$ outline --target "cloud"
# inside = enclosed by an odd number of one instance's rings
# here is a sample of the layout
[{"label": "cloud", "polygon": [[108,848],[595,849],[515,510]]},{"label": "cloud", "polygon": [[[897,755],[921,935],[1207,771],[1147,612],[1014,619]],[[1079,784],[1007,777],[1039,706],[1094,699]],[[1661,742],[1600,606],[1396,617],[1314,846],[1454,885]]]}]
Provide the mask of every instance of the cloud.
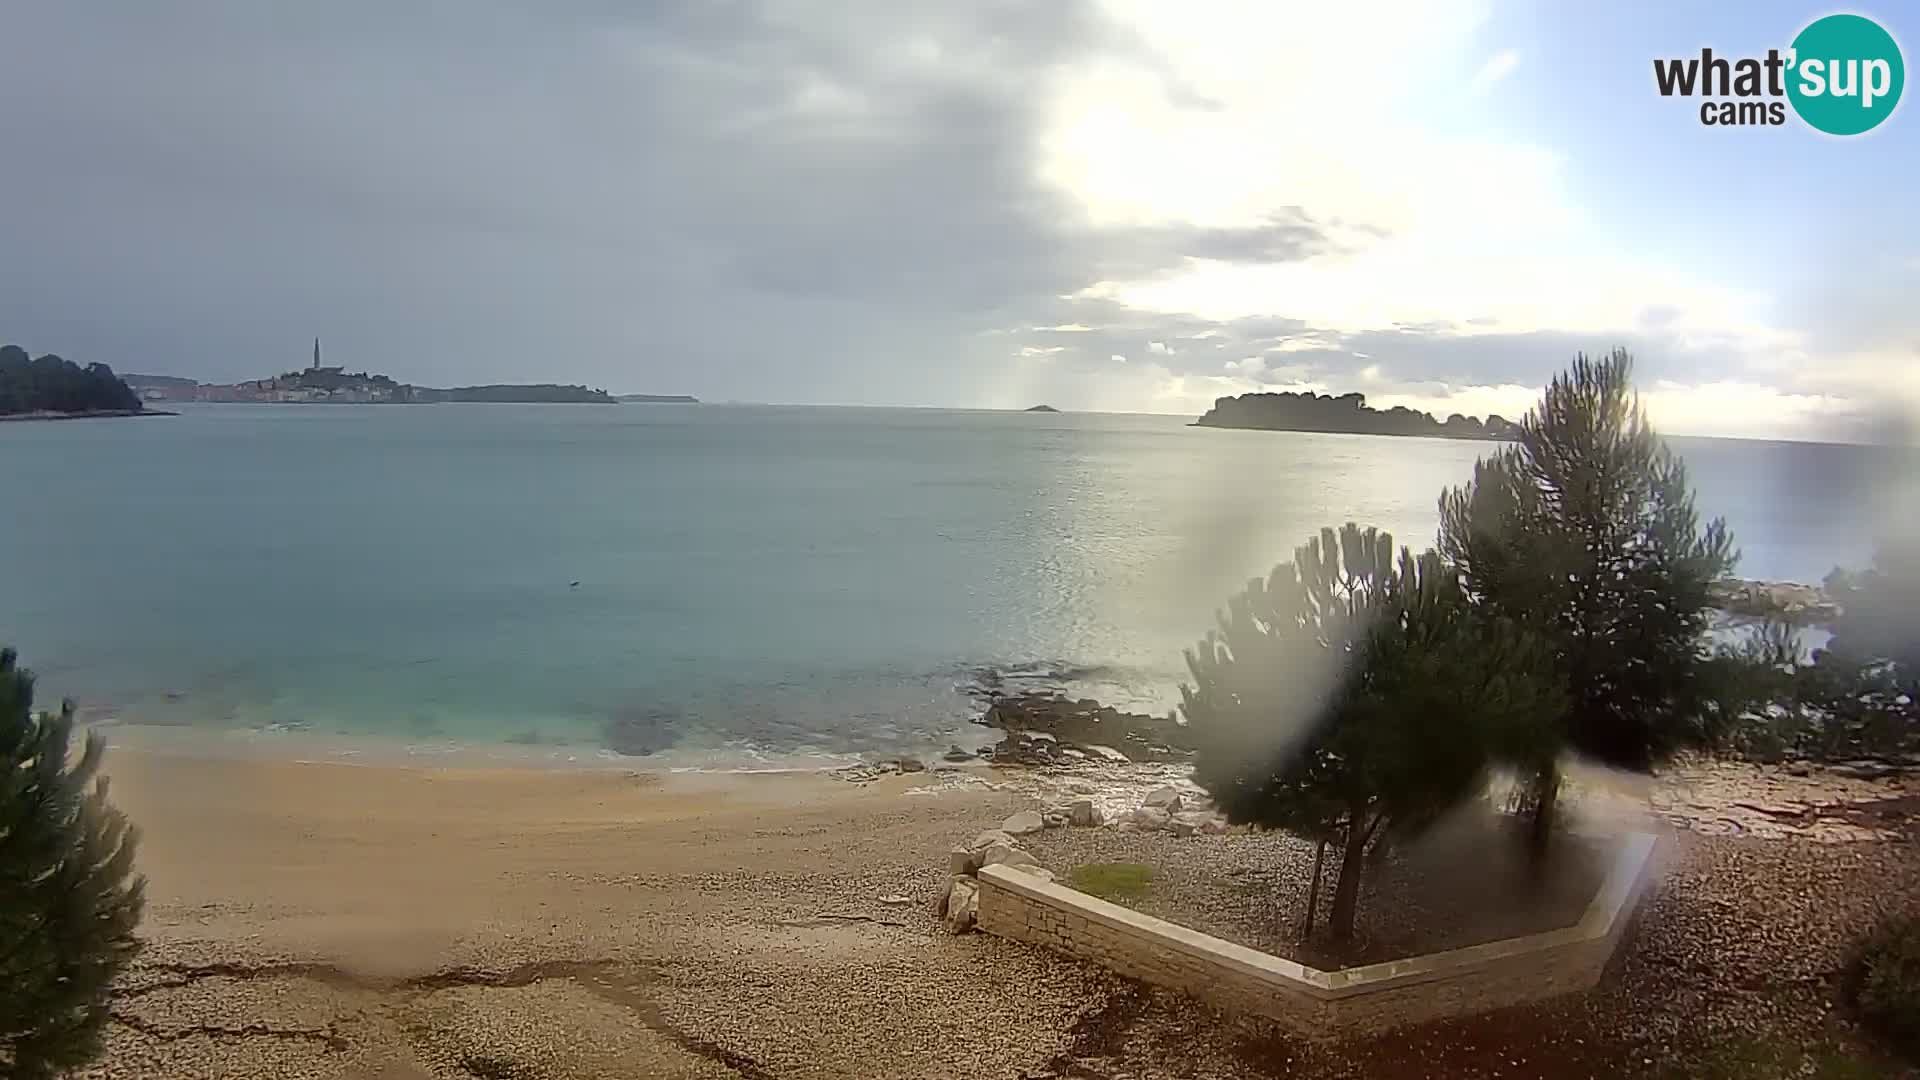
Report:
[{"label": "cloud", "polygon": [[1489,49],[1491,8],[1479,0],[1352,5],[1074,0],[1042,6],[863,0],[803,12],[778,3],[612,6],[579,0],[530,7],[498,0],[404,9],[355,0],[289,13],[231,0],[162,11],[130,0],[12,12],[0,95],[35,107],[0,111],[14,214],[0,215],[8,338],[127,370],[243,379],[299,363],[315,333],[338,361],[425,383],[550,380],[748,400],[1185,409],[1237,388],[1309,386],[1505,410],[1579,351],[1631,346],[1674,424],[1816,432],[1848,415],[1846,403],[1920,387],[1920,333],[1909,305],[1920,271],[1910,252],[1789,296],[1773,274],[1730,274],[1583,206],[1573,151],[1486,121],[1476,94],[1516,71],[1517,51]]},{"label": "cloud", "polygon": [[1476,94],[1484,94],[1508,76],[1519,64],[1520,56],[1516,50],[1508,49],[1496,53],[1485,62],[1473,76],[1470,83],[1470,91]]}]

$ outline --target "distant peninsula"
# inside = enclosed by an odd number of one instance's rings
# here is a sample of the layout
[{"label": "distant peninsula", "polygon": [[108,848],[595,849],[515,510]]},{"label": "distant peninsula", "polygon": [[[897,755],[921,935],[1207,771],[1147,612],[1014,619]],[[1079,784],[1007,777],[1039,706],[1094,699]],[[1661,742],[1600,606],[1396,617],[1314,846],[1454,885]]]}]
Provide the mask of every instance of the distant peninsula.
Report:
[{"label": "distant peninsula", "polygon": [[625,394],[616,396],[616,400],[622,403],[699,403],[699,399],[693,396],[685,395]]},{"label": "distant peninsula", "polygon": [[104,363],[94,363],[83,367],[51,353],[32,359],[24,348],[16,345],[0,346],[0,420],[75,419],[79,418],[139,416],[148,414],[139,396]]},{"label": "distant peninsula", "polygon": [[1057,413],[1061,411],[1054,407],[1044,404],[1039,404],[1030,407],[1024,410],[1025,412],[1042,413]]},{"label": "distant peninsula", "polygon": [[128,375],[125,382],[144,401],[187,401],[245,403],[304,403],[407,404],[461,402],[512,403],[615,403],[616,399],[604,390],[578,385],[546,384],[495,384],[446,388],[425,387],[399,382],[387,375],[345,371],[341,366],[322,366],[319,342],[316,338],[311,366],[268,378],[225,384],[208,384],[174,376]]},{"label": "distant peninsula", "polygon": [[1494,413],[1483,421],[1455,413],[1442,422],[1427,413],[1399,406],[1383,411],[1366,406],[1364,394],[1348,393],[1336,397],[1311,393],[1253,393],[1217,399],[1212,409],[1196,421],[1194,426],[1249,429],[1498,440],[1515,438],[1518,426]]}]

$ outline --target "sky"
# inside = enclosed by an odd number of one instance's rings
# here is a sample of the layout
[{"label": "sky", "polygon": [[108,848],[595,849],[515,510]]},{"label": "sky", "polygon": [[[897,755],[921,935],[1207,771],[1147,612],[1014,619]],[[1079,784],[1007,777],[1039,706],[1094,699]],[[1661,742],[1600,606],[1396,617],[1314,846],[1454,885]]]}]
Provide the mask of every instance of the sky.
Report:
[{"label": "sky", "polygon": [[[1256,390],[1362,391],[1374,405],[1517,417],[1576,352],[1630,348],[1650,416],[1670,433],[1825,439],[1872,439],[1920,407],[1919,115],[1909,103],[1871,134],[1840,140],[1804,127],[1704,128],[1695,103],[1657,96],[1654,57],[1763,54],[1830,9],[1790,3],[1601,5],[1455,0],[1371,4],[1133,0],[613,3],[602,0],[343,0],[323,5],[105,0],[89,4],[0,3],[0,251],[0,339],[125,371],[229,381],[303,366],[317,334],[331,362],[428,385],[548,381],[734,401],[1201,413],[1216,397]],[[1888,3],[1873,15],[1914,55],[1920,11]]]}]

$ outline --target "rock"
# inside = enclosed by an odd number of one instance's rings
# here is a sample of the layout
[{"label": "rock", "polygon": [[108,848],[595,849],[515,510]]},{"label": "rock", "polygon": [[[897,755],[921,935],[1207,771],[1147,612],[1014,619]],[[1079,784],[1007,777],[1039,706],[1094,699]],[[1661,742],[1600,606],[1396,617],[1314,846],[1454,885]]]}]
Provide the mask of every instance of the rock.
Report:
[{"label": "rock", "polygon": [[1019,812],[1007,818],[1000,830],[1012,836],[1027,835],[1041,831],[1045,826],[1042,814],[1036,811],[1029,810]]},{"label": "rock", "polygon": [[1094,827],[1104,823],[1103,815],[1097,803],[1092,798],[1080,798],[1069,804],[1068,815],[1070,824],[1082,827]]},{"label": "rock", "polygon": [[912,904],[912,898],[908,896],[900,894],[890,894],[878,897],[878,901],[883,904],[890,906],[905,906]]},{"label": "rock", "polygon": [[1224,817],[1216,813],[1208,814],[1208,820],[1201,826],[1201,833],[1209,835],[1223,835],[1231,831],[1231,825]]},{"label": "rock", "polygon": [[1059,752],[1061,757],[1072,760],[1085,760],[1087,756],[1085,752],[1079,749],[1070,747],[1062,747]]},{"label": "rock", "polygon": [[949,873],[956,876],[966,876],[975,873],[981,864],[982,852],[956,846],[951,849],[949,856]]},{"label": "rock", "polygon": [[1190,836],[1199,833],[1212,819],[1212,815],[1206,812],[1191,811],[1172,814],[1168,828],[1175,836]]},{"label": "rock", "polygon": [[1171,817],[1167,811],[1155,807],[1143,806],[1134,810],[1128,820],[1135,828],[1154,830],[1168,827]]},{"label": "rock", "polygon": [[1036,866],[1040,865],[1037,859],[1030,853],[1021,848],[1004,845],[996,845],[983,853],[981,866],[1005,865],[1009,867]]},{"label": "rock", "polygon": [[1085,744],[1080,748],[1093,757],[1112,762],[1125,763],[1131,760],[1123,753],[1111,747],[1094,744]]},{"label": "rock", "polygon": [[1182,806],[1181,794],[1176,788],[1169,786],[1162,786],[1148,793],[1143,802],[1143,806],[1162,809],[1170,814],[1178,812]]},{"label": "rock", "polygon": [[981,852],[996,844],[1005,844],[1009,846],[1015,846],[1015,840],[1006,832],[998,829],[984,831],[976,836],[967,846],[968,850],[976,853]]},{"label": "rock", "polygon": [[965,933],[974,927],[978,911],[978,886],[972,878],[961,877],[953,880],[948,894],[944,915],[946,926],[951,933],[958,934]]},{"label": "rock", "polygon": [[[1081,748],[1085,753],[1110,760],[1170,760],[1188,757],[1193,749],[1185,726],[1170,718],[1122,712],[1089,699],[1072,701],[1053,693],[1028,692],[996,697],[979,723],[1009,733],[1003,749],[1019,734]],[[1125,757],[1110,749],[1117,745],[1127,748]]]},{"label": "rock", "polygon": [[1070,822],[1069,815],[1063,812],[1050,812],[1042,814],[1043,825],[1049,828],[1066,827]]},{"label": "rock", "polygon": [[894,763],[902,773],[920,772],[926,770],[926,765],[918,759],[913,757],[901,757]]},{"label": "rock", "polygon": [[1099,790],[1098,786],[1090,782],[1077,780],[1065,783],[1064,788],[1067,792],[1080,795],[1090,795],[1097,794]]},{"label": "rock", "polygon": [[950,746],[943,756],[945,761],[958,763],[967,762],[975,759],[977,755],[955,744]]}]

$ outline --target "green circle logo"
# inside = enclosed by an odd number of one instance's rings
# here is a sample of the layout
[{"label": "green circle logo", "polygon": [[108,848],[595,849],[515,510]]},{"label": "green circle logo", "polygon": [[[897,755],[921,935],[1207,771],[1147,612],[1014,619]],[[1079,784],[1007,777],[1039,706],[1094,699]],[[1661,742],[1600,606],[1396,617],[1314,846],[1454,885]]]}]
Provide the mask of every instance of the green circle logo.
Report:
[{"label": "green circle logo", "polygon": [[1813,21],[1794,38],[1789,61],[1788,97],[1795,111],[1808,124],[1821,132],[1844,137],[1872,130],[1890,116],[1898,104],[1904,84],[1904,65],[1898,45],[1887,31],[1871,19],[1852,14],[1834,14]]}]

